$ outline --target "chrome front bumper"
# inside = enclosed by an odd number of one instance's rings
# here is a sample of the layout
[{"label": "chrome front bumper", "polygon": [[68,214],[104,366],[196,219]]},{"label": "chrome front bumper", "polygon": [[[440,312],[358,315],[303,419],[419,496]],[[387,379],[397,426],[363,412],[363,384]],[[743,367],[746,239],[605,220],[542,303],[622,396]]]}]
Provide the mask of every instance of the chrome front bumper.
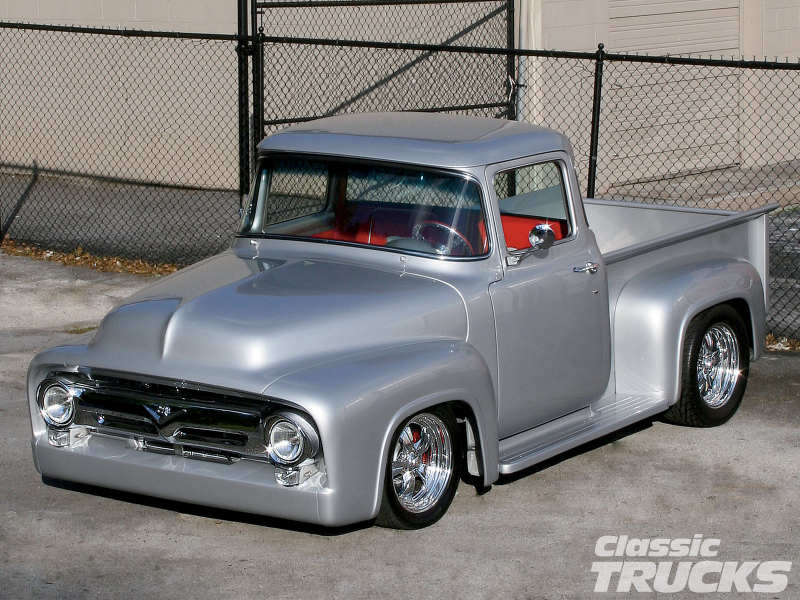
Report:
[{"label": "chrome front bumper", "polygon": [[52,446],[45,435],[32,438],[32,448],[36,467],[42,476],[178,501],[225,509],[330,526],[343,525],[335,516],[335,495],[332,490],[323,486],[318,476],[312,476],[292,487],[286,487],[276,482],[274,465],[264,462],[241,460],[226,464],[137,450],[136,440],[94,434],[69,446],[62,447]]}]

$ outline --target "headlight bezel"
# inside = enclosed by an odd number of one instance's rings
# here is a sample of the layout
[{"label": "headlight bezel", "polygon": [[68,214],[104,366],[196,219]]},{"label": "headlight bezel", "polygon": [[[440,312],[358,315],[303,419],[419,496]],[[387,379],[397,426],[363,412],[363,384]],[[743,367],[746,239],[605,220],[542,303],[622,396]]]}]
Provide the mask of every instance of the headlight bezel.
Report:
[{"label": "headlight bezel", "polygon": [[[45,379],[39,386],[37,393],[37,401],[41,416],[49,427],[60,429],[68,428],[73,423],[76,412],[76,405],[75,400],[77,396],[76,391],[63,381],[52,379]],[[48,396],[50,392],[59,393],[64,394],[64,398],[61,402],[48,403]],[[67,406],[62,416],[53,416],[59,414],[55,411],[48,408],[59,406]]]},{"label": "headlight bezel", "polygon": [[[295,467],[310,458],[314,458],[319,453],[320,447],[319,437],[316,429],[307,418],[293,411],[282,411],[273,415],[266,424],[264,431],[265,442],[268,456],[273,463],[282,467]],[[300,442],[300,449],[287,458],[285,453],[278,452],[273,441],[273,433],[279,427],[285,427],[284,423],[297,432]]]}]

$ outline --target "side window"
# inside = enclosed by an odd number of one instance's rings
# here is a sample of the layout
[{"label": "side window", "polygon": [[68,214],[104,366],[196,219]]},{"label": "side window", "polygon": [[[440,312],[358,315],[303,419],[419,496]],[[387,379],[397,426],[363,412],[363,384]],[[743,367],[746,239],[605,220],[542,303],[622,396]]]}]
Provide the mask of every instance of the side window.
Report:
[{"label": "side window", "polygon": [[529,247],[528,234],[533,227],[540,224],[549,224],[554,231],[556,240],[568,238],[572,231],[572,227],[563,178],[561,170],[556,162],[545,162],[498,173],[495,177],[495,190],[498,201],[507,247],[514,249],[523,249]]}]

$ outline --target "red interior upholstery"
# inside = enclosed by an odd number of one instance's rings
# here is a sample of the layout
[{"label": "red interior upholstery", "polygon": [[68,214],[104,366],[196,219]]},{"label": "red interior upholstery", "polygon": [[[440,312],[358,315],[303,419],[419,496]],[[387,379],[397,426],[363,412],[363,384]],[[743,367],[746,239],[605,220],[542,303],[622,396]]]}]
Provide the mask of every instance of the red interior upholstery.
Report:
[{"label": "red interior upholstery", "polygon": [[506,245],[513,248],[522,249],[530,247],[529,234],[532,228],[540,224],[547,224],[551,226],[555,234],[555,239],[558,240],[562,239],[568,235],[568,227],[566,221],[556,220],[549,220],[532,217],[527,217],[512,215],[501,215],[502,224]]},{"label": "red interior upholstery", "polygon": [[383,231],[381,227],[373,225],[373,230],[370,232],[369,223],[366,223],[354,230],[344,231],[338,229],[332,229],[312,235],[312,237],[316,238],[355,242],[363,244],[378,245],[385,245],[387,241],[387,234]]},{"label": "red interior upholstery", "polygon": [[[441,221],[434,212],[430,212],[426,215],[421,215],[418,209],[400,208],[369,205],[356,206],[354,211],[341,211],[342,216],[337,216],[335,226],[328,230],[315,234],[311,237],[384,246],[390,236],[411,237],[415,223],[426,221]],[[471,230],[472,234],[470,241],[475,251],[482,253],[486,251],[488,244],[485,227],[481,218],[477,223],[473,222],[470,229],[469,221],[458,226],[466,226],[464,234]]]},{"label": "red interior upholstery", "polygon": [[[391,235],[408,236],[411,232],[387,230],[393,225],[397,228],[398,220],[387,209],[375,211],[367,220],[354,225],[337,223],[337,227],[312,235],[316,238],[346,241],[383,246],[387,241],[387,237]],[[506,244],[510,247],[521,249],[531,247],[528,238],[530,230],[538,224],[549,224],[554,231],[556,240],[562,239],[568,235],[568,228],[565,221],[557,220],[550,220],[512,215],[501,215]],[[485,228],[482,222],[478,224],[481,238],[486,241]],[[486,242],[480,251],[485,251]],[[398,221],[402,225],[402,220]]]},{"label": "red interior upholstery", "polygon": [[353,242],[372,245],[386,245],[388,235],[398,235],[398,233],[392,233],[387,229],[392,222],[392,215],[385,215],[385,219],[380,218],[380,211],[376,211],[364,221],[343,223],[337,220],[336,227],[313,235],[314,238],[319,238]]}]

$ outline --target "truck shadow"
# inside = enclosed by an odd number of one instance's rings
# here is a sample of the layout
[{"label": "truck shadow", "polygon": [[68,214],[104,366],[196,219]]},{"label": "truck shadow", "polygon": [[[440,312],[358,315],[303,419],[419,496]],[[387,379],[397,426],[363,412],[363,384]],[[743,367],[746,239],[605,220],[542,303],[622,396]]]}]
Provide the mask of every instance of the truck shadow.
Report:
[{"label": "truck shadow", "polygon": [[[661,420],[660,415],[638,422],[565,452],[516,473],[508,475],[501,475],[495,485],[508,485],[534,474],[545,470],[573,458],[592,451],[652,427],[653,422]],[[476,490],[479,495],[486,493],[490,488],[483,488],[476,485]]]}]

